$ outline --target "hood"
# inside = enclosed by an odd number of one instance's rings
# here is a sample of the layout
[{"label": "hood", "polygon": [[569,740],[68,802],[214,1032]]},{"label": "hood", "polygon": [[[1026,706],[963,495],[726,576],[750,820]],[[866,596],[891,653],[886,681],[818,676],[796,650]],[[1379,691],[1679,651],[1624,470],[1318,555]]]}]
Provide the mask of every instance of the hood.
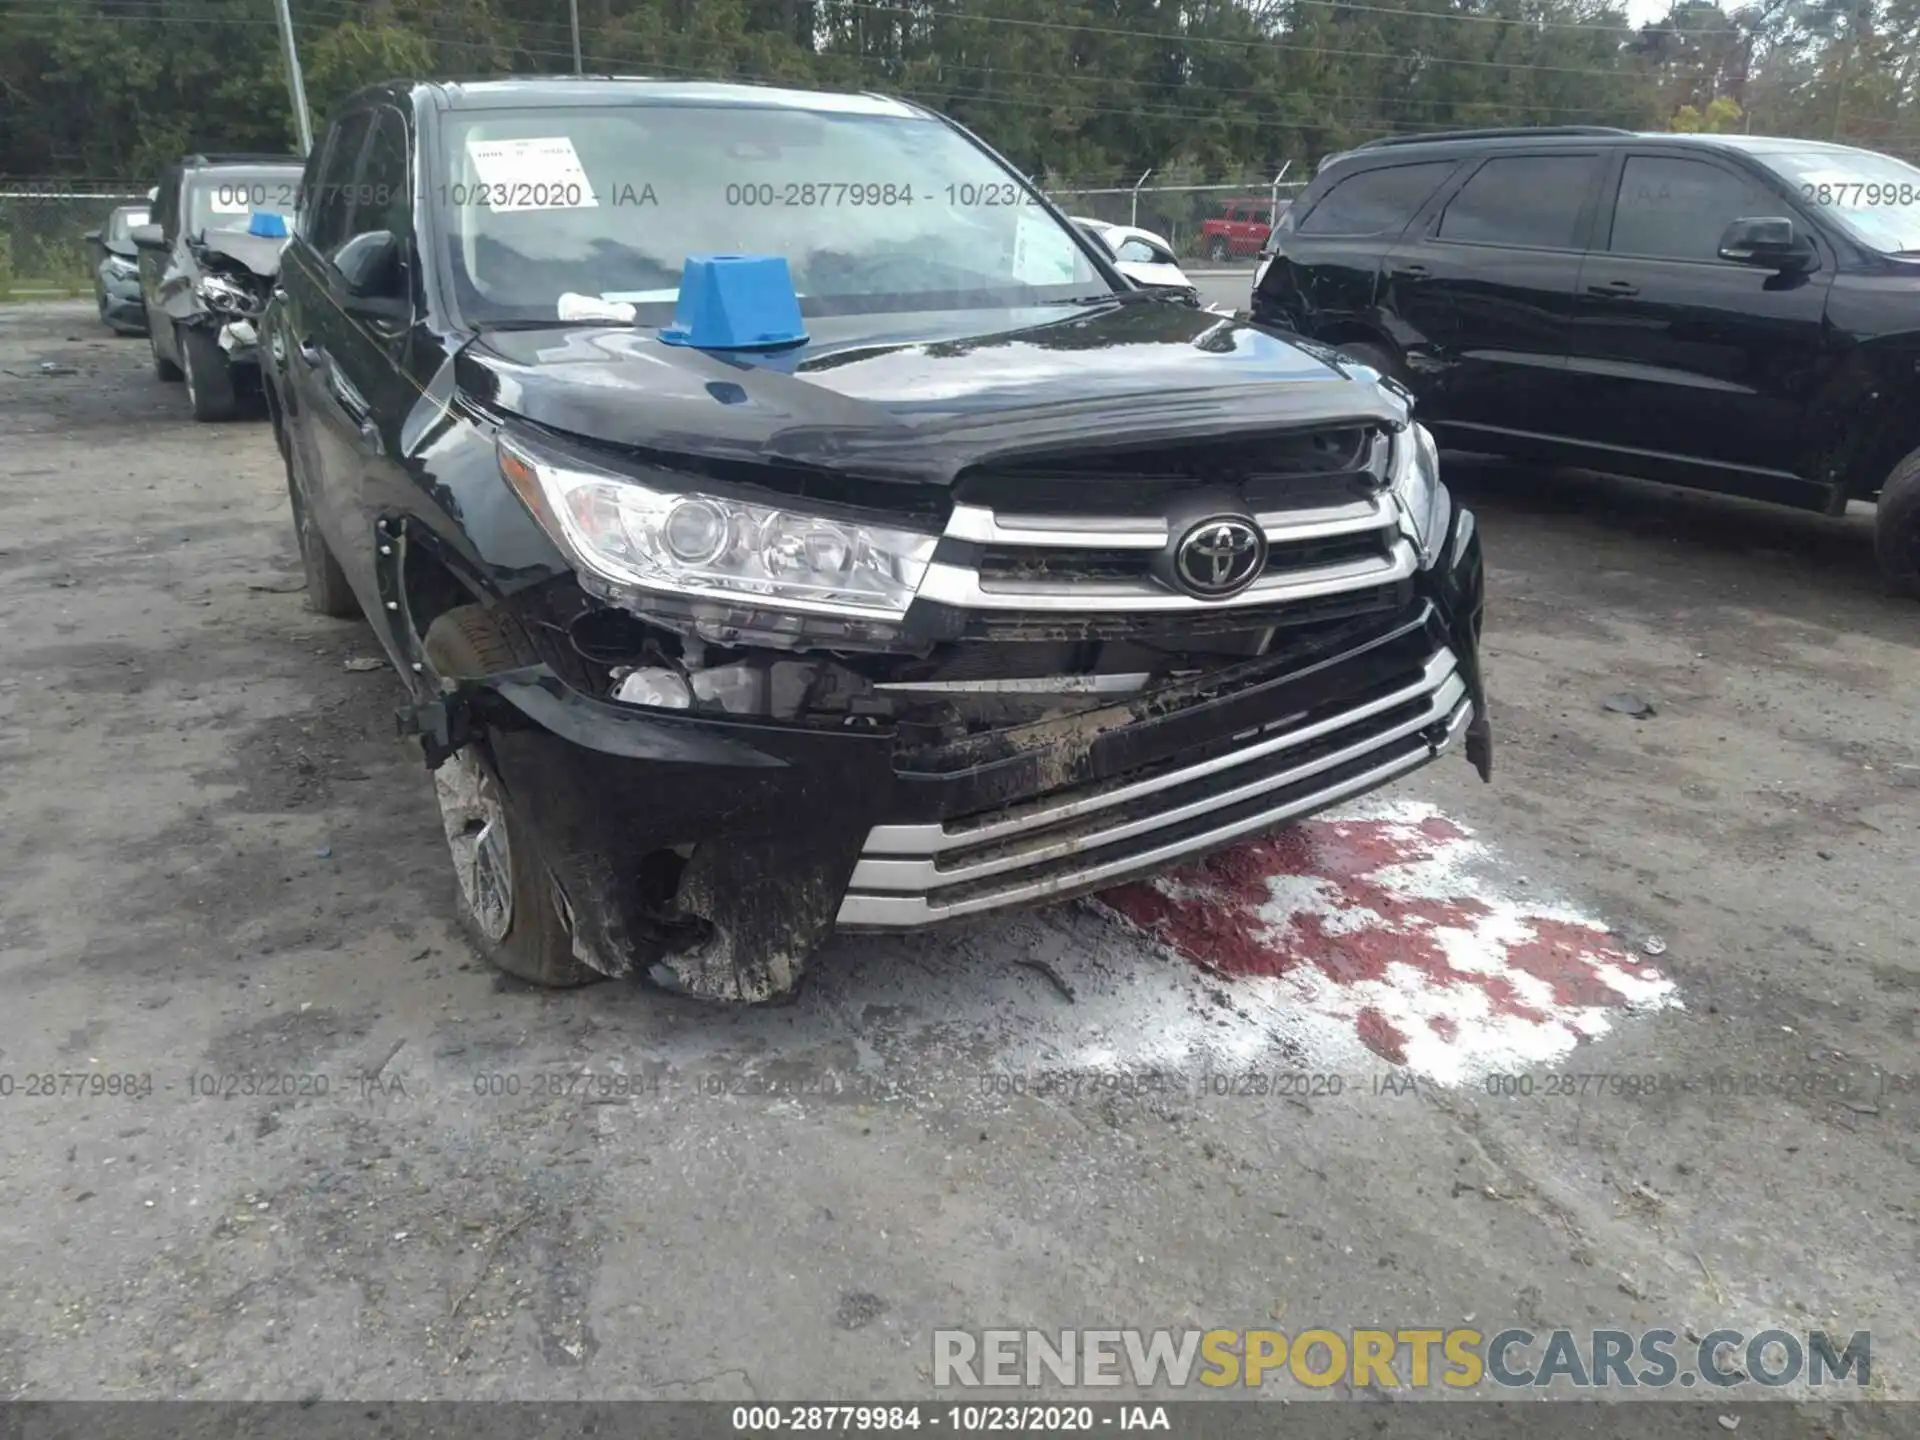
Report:
[{"label": "hood", "polygon": [[1136,299],[1087,308],[808,318],[809,341],[792,351],[750,359],[662,344],[652,328],[621,326],[488,331],[469,343],[456,358],[456,383],[479,405],[594,441],[716,460],[788,462],[902,480],[950,483],[961,470],[987,460],[1338,423],[1404,423],[1405,400],[1335,353],[1199,309]]},{"label": "hood", "polygon": [[256,236],[243,229],[209,227],[202,234],[198,243],[207,251],[236,261],[256,275],[267,278],[277,275],[282,250],[287,242],[284,237]]}]

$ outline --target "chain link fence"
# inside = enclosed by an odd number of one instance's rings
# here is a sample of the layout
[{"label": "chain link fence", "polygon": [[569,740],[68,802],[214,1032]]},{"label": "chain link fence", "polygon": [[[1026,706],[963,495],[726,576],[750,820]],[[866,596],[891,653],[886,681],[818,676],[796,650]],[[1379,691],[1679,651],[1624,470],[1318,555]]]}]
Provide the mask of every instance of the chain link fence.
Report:
[{"label": "chain link fence", "polygon": [[[1308,176],[1294,176],[1289,167],[1281,172],[1214,178],[1187,183],[1147,184],[1147,176],[1134,185],[1079,183],[1073,180],[1051,180],[1042,185],[1051,200],[1072,215],[1146,229],[1164,237],[1182,259],[1197,262],[1241,261],[1250,258],[1258,242],[1253,238],[1262,226],[1271,226],[1271,216],[1305,188]],[[1208,227],[1207,221],[1228,222]]]},{"label": "chain link fence", "polygon": [[111,211],[118,206],[144,202],[151,182],[0,178],[0,299],[48,298],[86,294],[91,288],[94,257],[84,238],[89,231],[103,227]]}]

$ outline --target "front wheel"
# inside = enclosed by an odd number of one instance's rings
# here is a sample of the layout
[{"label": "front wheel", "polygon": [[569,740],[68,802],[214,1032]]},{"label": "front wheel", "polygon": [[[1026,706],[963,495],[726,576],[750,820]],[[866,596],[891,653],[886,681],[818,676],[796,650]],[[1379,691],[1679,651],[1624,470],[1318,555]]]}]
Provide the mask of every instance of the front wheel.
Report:
[{"label": "front wheel", "polygon": [[238,409],[238,397],[231,368],[214,334],[203,329],[182,327],[176,331],[189,400],[196,419],[203,422],[219,422],[232,419]]},{"label": "front wheel", "polygon": [[[606,978],[576,957],[563,897],[540,853],[536,837],[521,823],[499,780],[484,740],[470,741],[434,771],[435,791],[458,884],[461,917],[484,957],[499,971],[550,989],[576,987]],[[502,623],[480,604],[456,607],[433,622],[422,645],[429,668],[440,679],[475,677],[532,663],[538,658],[530,643],[510,622]]]},{"label": "front wheel", "polygon": [[1878,565],[1891,590],[1897,595],[1920,599],[1920,450],[1915,450],[1898,463],[1880,491],[1875,521],[1875,549]]}]

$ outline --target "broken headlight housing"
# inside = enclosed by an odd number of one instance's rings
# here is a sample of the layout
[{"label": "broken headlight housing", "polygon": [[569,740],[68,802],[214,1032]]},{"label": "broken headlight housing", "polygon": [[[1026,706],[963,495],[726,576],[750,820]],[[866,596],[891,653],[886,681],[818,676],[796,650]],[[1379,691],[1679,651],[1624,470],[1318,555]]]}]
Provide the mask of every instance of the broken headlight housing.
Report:
[{"label": "broken headlight housing", "polygon": [[1402,527],[1416,548],[1422,570],[1432,567],[1445,537],[1451,513],[1451,495],[1440,479],[1437,447],[1430,432],[1422,424],[1410,423],[1393,437],[1389,485],[1401,509]]},{"label": "broken headlight housing", "polygon": [[565,552],[584,570],[608,583],[664,595],[821,616],[899,620],[911,604],[937,545],[937,536],[872,523],[832,518],[671,486],[678,477],[655,471],[662,485],[539,454],[504,437],[497,442],[501,473]]},{"label": "broken headlight housing", "polygon": [[257,308],[257,303],[252,293],[242,285],[220,274],[208,273],[200,276],[194,286],[195,292],[210,310],[217,312],[247,314]]}]

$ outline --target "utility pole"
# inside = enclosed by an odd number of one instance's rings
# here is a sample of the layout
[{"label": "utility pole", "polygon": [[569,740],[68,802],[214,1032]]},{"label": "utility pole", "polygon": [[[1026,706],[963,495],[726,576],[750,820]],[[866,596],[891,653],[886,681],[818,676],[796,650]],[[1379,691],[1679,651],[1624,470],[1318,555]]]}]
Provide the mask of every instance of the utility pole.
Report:
[{"label": "utility pole", "polygon": [[312,134],[309,114],[290,13],[290,0],[275,0],[279,29],[301,154],[306,155],[312,151]]},{"label": "utility pole", "polygon": [[1853,6],[1848,16],[1845,48],[1841,52],[1836,72],[1836,94],[1830,139],[1837,141],[1841,138],[1846,91],[1847,73],[1858,46],[1861,11],[1864,7],[1864,0]]},{"label": "utility pole", "polygon": [[574,70],[575,75],[583,73],[583,66],[579,17],[578,0],[569,0],[573,50]]}]

